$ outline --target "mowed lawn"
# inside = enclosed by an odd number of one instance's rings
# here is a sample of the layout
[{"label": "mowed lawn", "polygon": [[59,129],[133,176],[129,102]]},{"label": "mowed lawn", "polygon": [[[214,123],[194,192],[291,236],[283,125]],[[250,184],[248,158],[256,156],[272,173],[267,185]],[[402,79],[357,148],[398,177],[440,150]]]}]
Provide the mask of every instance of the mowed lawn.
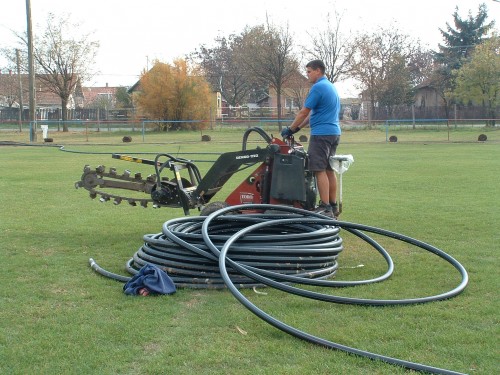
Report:
[{"label": "mowed lawn", "polygon": [[[234,130],[213,132],[211,142],[199,142],[199,133],[177,133],[142,144],[138,135],[131,144],[122,144],[120,136],[85,143],[66,137],[63,150],[45,145],[0,145],[0,254],[2,261],[0,300],[0,374],[382,374],[408,374],[402,368],[310,344],[289,335],[265,323],[240,304],[228,290],[179,289],[175,295],[158,297],[132,297],[124,295],[121,283],[96,274],[88,265],[91,257],[108,271],[126,275],[125,264],[142,244],[142,235],[160,232],[164,221],[184,215],[181,209],[147,209],[90,200],[86,191],[74,188],[85,164],[152,173],[151,167],[111,159],[113,151],[146,157],[146,153],[166,152],[195,160],[204,174],[217,155],[203,154],[240,150],[243,130]],[[353,154],[355,162],[343,177],[343,220],[386,229],[432,244],[455,258],[467,269],[470,280],[464,292],[449,300],[407,306],[377,307],[336,304],[305,299],[268,288],[242,290],[245,295],[260,308],[285,323],[316,336],[365,351],[463,373],[491,375],[499,372],[499,272],[498,249],[500,241],[500,142],[478,143],[474,139],[446,142],[441,136],[434,142],[430,131],[425,142],[370,142],[371,132],[356,131],[344,135],[338,154]],[[386,248],[395,262],[395,271],[389,280],[377,284],[338,289],[308,288],[336,295],[363,298],[413,298],[444,293],[460,283],[460,274],[445,261],[421,249],[393,240],[375,236]],[[375,277],[386,272],[386,264],[378,253],[347,232],[341,232],[344,242],[336,278],[340,280],[357,280]],[[234,176],[216,199],[221,201],[250,173],[246,171]]]}]

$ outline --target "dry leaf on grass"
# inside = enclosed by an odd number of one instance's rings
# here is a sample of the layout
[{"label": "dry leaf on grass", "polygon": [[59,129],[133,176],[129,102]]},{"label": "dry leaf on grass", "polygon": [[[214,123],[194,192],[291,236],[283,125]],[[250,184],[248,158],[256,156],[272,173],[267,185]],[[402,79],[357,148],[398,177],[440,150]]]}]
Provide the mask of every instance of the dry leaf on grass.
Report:
[{"label": "dry leaf on grass", "polygon": [[254,292],[258,294],[267,295],[267,293],[258,291],[254,285],[253,290]]},{"label": "dry leaf on grass", "polygon": [[239,332],[240,333],[243,335],[247,335],[247,332],[240,328],[241,327],[236,326],[236,328]]}]

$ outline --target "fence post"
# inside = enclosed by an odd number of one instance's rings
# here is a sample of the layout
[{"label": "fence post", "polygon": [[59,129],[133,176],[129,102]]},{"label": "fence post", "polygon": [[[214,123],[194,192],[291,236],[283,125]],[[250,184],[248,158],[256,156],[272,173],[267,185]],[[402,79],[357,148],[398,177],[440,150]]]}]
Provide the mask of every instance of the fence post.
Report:
[{"label": "fence post", "polygon": [[457,105],[455,102],[454,107],[454,114],[455,128],[457,128]]},{"label": "fence post", "polygon": [[98,106],[97,111],[97,131],[100,132],[100,110]]},{"label": "fence post", "polygon": [[210,107],[209,115],[210,121],[210,130],[213,130],[213,118],[212,107]]},{"label": "fence post", "polygon": [[385,126],[386,130],[386,144],[388,141],[389,135],[388,137],[389,130],[389,120],[386,120]]},{"label": "fence post", "polygon": [[414,131],[416,127],[415,124],[415,107],[413,102],[412,104],[412,108],[411,106],[412,112],[412,126]]}]

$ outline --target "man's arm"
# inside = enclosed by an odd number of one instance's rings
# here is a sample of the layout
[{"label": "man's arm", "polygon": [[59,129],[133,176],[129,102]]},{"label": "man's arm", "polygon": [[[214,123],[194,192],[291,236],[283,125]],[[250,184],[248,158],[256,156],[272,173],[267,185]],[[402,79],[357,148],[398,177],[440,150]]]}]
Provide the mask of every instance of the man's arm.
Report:
[{"label": "man's arm", "polygon": [[288,127],[294,132],[295,132],[306,126],[309,122],[311,109],[310,109],[306,107],[302,107],[302,108],[297,114],[294,120],[290,126]]}]

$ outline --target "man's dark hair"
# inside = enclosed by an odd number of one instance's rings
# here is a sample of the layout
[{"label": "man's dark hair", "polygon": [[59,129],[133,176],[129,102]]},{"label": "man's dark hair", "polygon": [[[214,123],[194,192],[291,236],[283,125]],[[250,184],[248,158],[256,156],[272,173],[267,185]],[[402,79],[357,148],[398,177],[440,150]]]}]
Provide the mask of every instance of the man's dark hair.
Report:
[{"label": "man's dark hair", "polygon": [[324,74],[326,69],[325,65],[322,60],[313,60],[309,62],[308,62],[306,66],[306,68],[308,67],[314,70],[320,69],[323,74]]}]

